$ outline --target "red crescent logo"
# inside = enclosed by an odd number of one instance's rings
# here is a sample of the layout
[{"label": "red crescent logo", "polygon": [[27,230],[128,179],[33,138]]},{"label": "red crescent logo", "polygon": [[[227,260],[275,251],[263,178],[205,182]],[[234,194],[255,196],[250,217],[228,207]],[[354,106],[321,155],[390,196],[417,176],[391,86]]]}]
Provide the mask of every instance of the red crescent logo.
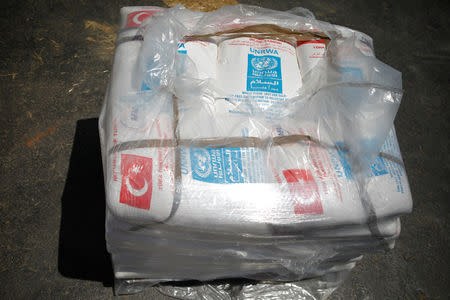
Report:
[{"label": "red crescent logo", "polygon": [[283,170],[283,174],[288,184],[291,194],[291,195],[294,200],[294,213],[303,215],[308,214],[323,214],[323,208],[320,200],[320,196],[319,192],[318,187],[310,170],[300,169],[289,169],[287,170]]},{"label": "red crescent logo", "polygon": [[142,11],[138,11],[128,14],[127,19],[126,28],[133,27],[139,27],[145,19],[149,18],[150,17],[155,13],[159,11],[153,10],[144,10]]},{"label": "red crescent logo", "polygon": [[121,171],[122,181],[120,193],[120,198],[119,202],[137,208],[149,210],[150,209],[150,205],[152,193],[152,158],[151,158],[128,154],[121,154]]}]

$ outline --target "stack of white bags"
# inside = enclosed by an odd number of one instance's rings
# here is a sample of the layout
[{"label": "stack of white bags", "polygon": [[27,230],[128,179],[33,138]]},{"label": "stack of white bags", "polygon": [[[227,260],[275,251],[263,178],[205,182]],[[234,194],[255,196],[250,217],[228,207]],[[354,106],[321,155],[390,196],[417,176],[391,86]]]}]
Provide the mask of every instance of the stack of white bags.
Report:
[{"label": "stack of white bags", "polygon": [[401,74],[375,58],[370,37],[350,29],[318,21],[310,17],[246,6],[233,6],[210,13],[194,13],[183,8],[127,7],[121,9],[121,20],[111,77],[99,122],[107,201],[106,240],[113,261],[115,277],[119,279],[144,278],[152,282],[193,279],[200,280],[239,277],[261,280],[292,281],[351,269],[365,252],[392,248],[400,232],[399,216],[411,212],[412,199],[393,124],[393,120],[401,98]]}]

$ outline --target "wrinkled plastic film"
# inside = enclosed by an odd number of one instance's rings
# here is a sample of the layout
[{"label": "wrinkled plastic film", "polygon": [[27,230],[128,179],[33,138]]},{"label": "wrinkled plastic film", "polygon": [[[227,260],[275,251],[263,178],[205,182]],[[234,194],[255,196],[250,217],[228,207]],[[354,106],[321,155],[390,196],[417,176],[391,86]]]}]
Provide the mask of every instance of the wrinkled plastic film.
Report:
[{"label": "wrinkled plastic film", "polygon": [[[352,153],[350,157],[355,169],[364,171],[378,152],[390,128],[401,98],[401,74],[377,60],[372,56],[365,56],[356,46],[355,37],[347,38],[340,37],[332,41],[327,50],[328,64],[324,63],[316,69],[316,73],[325,73],[325,80],[315,79],[304,82],[303,92],[289,102],[297,103],[308,100],[318,107],[321,113],[328,108],[331,101],[342,102],[335,116],[321,115],[317,118],[332,120],[344,127],[340,130],[343,134],[342,138]],[[144,40],[139,66],[145,66],[144,84],[155,87],[167,86],[173,90],[171,80],[175,75],[176,48],[177,41],[187,34],[194,35],[198,32],[203,34],[225,29],[241,26],[249,26],[262,23],[268,20],[268,16],[264,14],[265,10],[256,8],[250,9],[231,7],[231,12],[218,10],[201,18],[198,25],[189,32],[185,27],[175,21],[171,13],[167,13],[167,17],[156,22],[146,33],[149,37]],[[270,15],[270,21],[280,27],[284,26],[292,30],[320,30],[332,32],[333,28],[329,25],[317,24],[313,27],[301,27],[300,24],[309,24],[302,17],[288,18],[280,12],[280,15],[276,14]],[[186,89],[190,94],[199,86],[198,77],[191,80],[185,81],[184,87],[176,89],[182,98]],[[208,95],[203,95],[203,89],[196,95],[191,95],[199,100],[207,96],[209,100],[218,98],[212,86],[213,93]],[[152,58],[143,58],[142,54],[154,53]],[[322,99],[330,97],[329,102],[321,103],[316,98]],[[261,108],[251,104],[251,110]],[[252,102],[252,97],[248,96],[248,102]],[[188,83],[195,86],[189,88]],[[384,127],[380,124],[389,124]]]},{"label": "wrinkled plastic film", "polygon": [[340,272],[330,273],[324,276],[313,279],[304,280],[300,282],[296,282],[281,284],[276,284],[268,282],[244,282],[239,284],[234,281],[227,283],[218,282],[201,285],[184,286],[162,285],[157,289],[164,294],[169,296],[187,300],[194,299],[251,299],[298,299],[307,300],[326,299],[342,282],[348,275],[349,271],[342,271]]},{"label": "wrinkled plastic film", "polygon": [[[141,287],[167,281],[200,280],[240,277],[254,280],[295,281],[350,270],[363,253],[391,249],[400,232],[399,216],[411,211],[411,196],[393,125],[393,121],[402,97],[401,74],[375,58],[371,38],[363,33],[317,20],[308,10],[297,8],[284,13],[252,6],[238,5],[223,8],[211,13],[192,12],[180,6],[169,9],[150,7],[130,7],[121,10],[122,17],[111,77],[99,122],[107,199],[106,241],[113,260],[118,294],[137,292]],[[293,284],[278,288],[294,291]]]}]

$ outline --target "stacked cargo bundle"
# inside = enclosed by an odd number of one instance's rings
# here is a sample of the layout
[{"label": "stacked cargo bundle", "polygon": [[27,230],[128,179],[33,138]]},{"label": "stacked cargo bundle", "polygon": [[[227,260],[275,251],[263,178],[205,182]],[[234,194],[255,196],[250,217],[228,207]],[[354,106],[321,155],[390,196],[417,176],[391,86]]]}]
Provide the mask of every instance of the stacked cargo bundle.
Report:
[{"label": "stacked cargo bundle", "polygon": [[183,8],[129,7],[121,9],[121,20],[111,77],[99,122],[107,201],[106,240],[118,282],[117,293],[132,293],[144,282],[151,284],[169,281],[238,278],[282,282],[318,277],[350,270],[364,253],[392,249],[400,231],[399,215],[411,212],[412,199],[393,124],[402,94],[400,73],[375,58],[371,38],[363,33],[317,20],[305,9],[282,12],[238,4],[209,13],[192,12]]}]

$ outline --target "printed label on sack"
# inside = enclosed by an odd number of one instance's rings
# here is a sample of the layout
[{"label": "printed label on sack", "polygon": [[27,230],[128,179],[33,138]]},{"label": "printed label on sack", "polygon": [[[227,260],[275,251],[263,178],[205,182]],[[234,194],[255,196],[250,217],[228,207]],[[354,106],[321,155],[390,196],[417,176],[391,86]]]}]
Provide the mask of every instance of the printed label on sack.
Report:
[{"label": "printed label on sack", "polygon": [[[319,190],[324,192],[326,196],[330,192],[334,193],[336,199],[343,203],[344,200],[342,186],[339,181],[337,172],[333,172],[333,166],[337,165],[341,166],[338,156],[335,150],[333,148],[334,154],[334,160],[330,151],[309,141],[306,145],[308,146],[308,156],[310,160],[308,161],[309,167],[308,171],[313,175],[310,177],[315,179],[315,183]],[[290,130],[291,132],[300,134],[301,135],[311,135],[312,130],[300,128]],[[276,131],[280,136],[287,135],[285,131],[280,129]],[[345,173],[341,168],[341,174]]]},{"label": "printed label on sack", "polygon": [[[237,183],[241,183],[262,182],[263,172],[260,162],[262,159],[261,154],[257,149],[251,148],[196,148],[190,150],[190,159],[192,178],[199,181],[224,184]],[[181,154],[182,158],[187,156],[184,149]],[[182,169],[185,164],[182,161]]]},{"label": "printed label on sack", "polygon": [[323,208],[321,203],[320,198],[318,187],[310,170],[300,169],[289,169],[282,172],[289,186],[290,192],[294,199],[294,214],[323,214]]},{"label": "printed label on sack", "polygon": [[313,41],[298,41],[297,44],[298,47],[301,47],[300,50],[302,54],[302,58],[305,59],[300,62],[304,64],[306,63],[310,63],[312,62],[308,60],[312,60],[312,61],[324,58],[326,50],[325,41],[323,40],[317,40]]},{"label": "printed label on sack", "polygon": [[371,41],[363,35],[358,33],[356,34],[357,38],[355,44],[355,45],[361,52],[363,54],[366,56],[374,56],[374,52]]},{"label": "printed label on sack", "polygon": [[[277,93],[282,93],[281,61],[280,57],[272,56],[273,55],[256,56],[248,53],[247,87],[247,91],[259,91]],[[273,50],[271,49],[263,49],[263,50],[259,50],[260,52],[264,50]],[[275,49],[274,52],[278,52]]]},{"label": "printed label on sack", "polygon": [[375,160],[375,161],[371,166],[371,170],[373,175],[375,176],[379,176],[383,175],[388,174],[384,160],[382,157],[378,156]]},{"label": "printed label on sack", "polygon": [[315,53],[311,53],[310,57],[313,58],[323,58],[323,57],[325,50],[325,41],[323,40],[315,40],[311,41],[297,41],[297,46],[309,45],[312,46],[307,48],[315,50]]},{"label": "printed label on sack", "polygon": [[187,53],[186,46],[185,48],[185,43],[184,41],[180,41],[177,45],[177,49],[178,53],[185,54]]},{"label": "printed label on sack", "polygon": [[[348,151],[343,149],[345,143],[339,142],[335,144],[336,146],[336,151],[330,150],[329,155],[338,178],[341,178],[345,176],[345,178],[352,179],[354,178],[350,165],[348,161]],[[388,171],[386,167],[385,161],[382,157],[378,156],[377,157],[374,162],[371,166],[371,171],[370,176],[380,176],[388,174]],[[336,157],[336,152],[337,154],[338,157]]]},{"label": "printed label on sack", "polygon": [[134,207],[148,210],[150,209],[150,205],[152,193],[152,158],[145,157],[127,154],[121,154],[121,172],[122,178],[120,194],[120,203],[122,203]]},{"label": "printed label on sack", "polygon": [[323,40],[318,40],[314,41],[297,41],[298,51],[297,49],[299,60],[300,65],[303,74],[305,74],[314,68],[319,61],[325,57],[326,50],[325,41]]},{"label": "printed label on sack", "polygon": [[[380,157],[378,158],[383,161],[386,171],[395,183],[397,192],[404,194],[405,192],[405,187],[407,187],[407,180],[405,171],[403,166],[391,160]],[[396,158],[401,159],[401,155],[395,132],[396,131],[392,129],[390,132],[381,149],[381,152],[391,155]]]},{"label": "printed label on sack", "polygon": [[135,133],[139,132],[142,133],[146,132],[153,127],[155,121],[163,116],[163,115],[172,113],[172,105],[164,100],[164,98],[158,97],[151,93],[141,91],[134,94],[130,93],[126,96],[121,96],[119,101],[115,103],[116,107],[114,110],[118,112],[120,125],[124,127],[129,131]]},{"label": "printed label on sack", "polygon": [[125,127],[130,130],[143,132],[147,130],[151,125],[150,121],[146,117],[145,105],[136,103],[125,103],[128,105],[123,105],[123,109],[120,113],[120,123]]},{"label": "printed label on sack", "polygon": [[144,11],[139,11],[133,12],[127,15],[127,17],[126,28],[133,27],[138,27],[142,24],[144,20],[150,17],[154,14],[158,12],[157,10],[142,10]]},{"label": "printed label on sack", "polygon": [[229,111],[230,113],[243,114],[254,114],[254,108],[264,110],[266,118],[279,118],[284,102],[290,98],[296,96],[301,85],[301,77],[296,56],[295,47],[288,43],[276,40],[266,39],[262,40],[258,39],[240,37],[220,43],[218,53],[218,76],[225,84],[224,89],[230,92],[226,96],[227,100],[234,104],[236,108]]},{"label": "printed label on sack", "polygon": [[348,151],[344,149],[344,143],[340,142],[339,142],[335,144],[336,148],[336,152],[334,149],[330,149],[329,152],[330,159],[332,163],[338,178],[343,178],[344,176],[349,179],[353,179],[353,176],[350,165],[347,159]]}]

